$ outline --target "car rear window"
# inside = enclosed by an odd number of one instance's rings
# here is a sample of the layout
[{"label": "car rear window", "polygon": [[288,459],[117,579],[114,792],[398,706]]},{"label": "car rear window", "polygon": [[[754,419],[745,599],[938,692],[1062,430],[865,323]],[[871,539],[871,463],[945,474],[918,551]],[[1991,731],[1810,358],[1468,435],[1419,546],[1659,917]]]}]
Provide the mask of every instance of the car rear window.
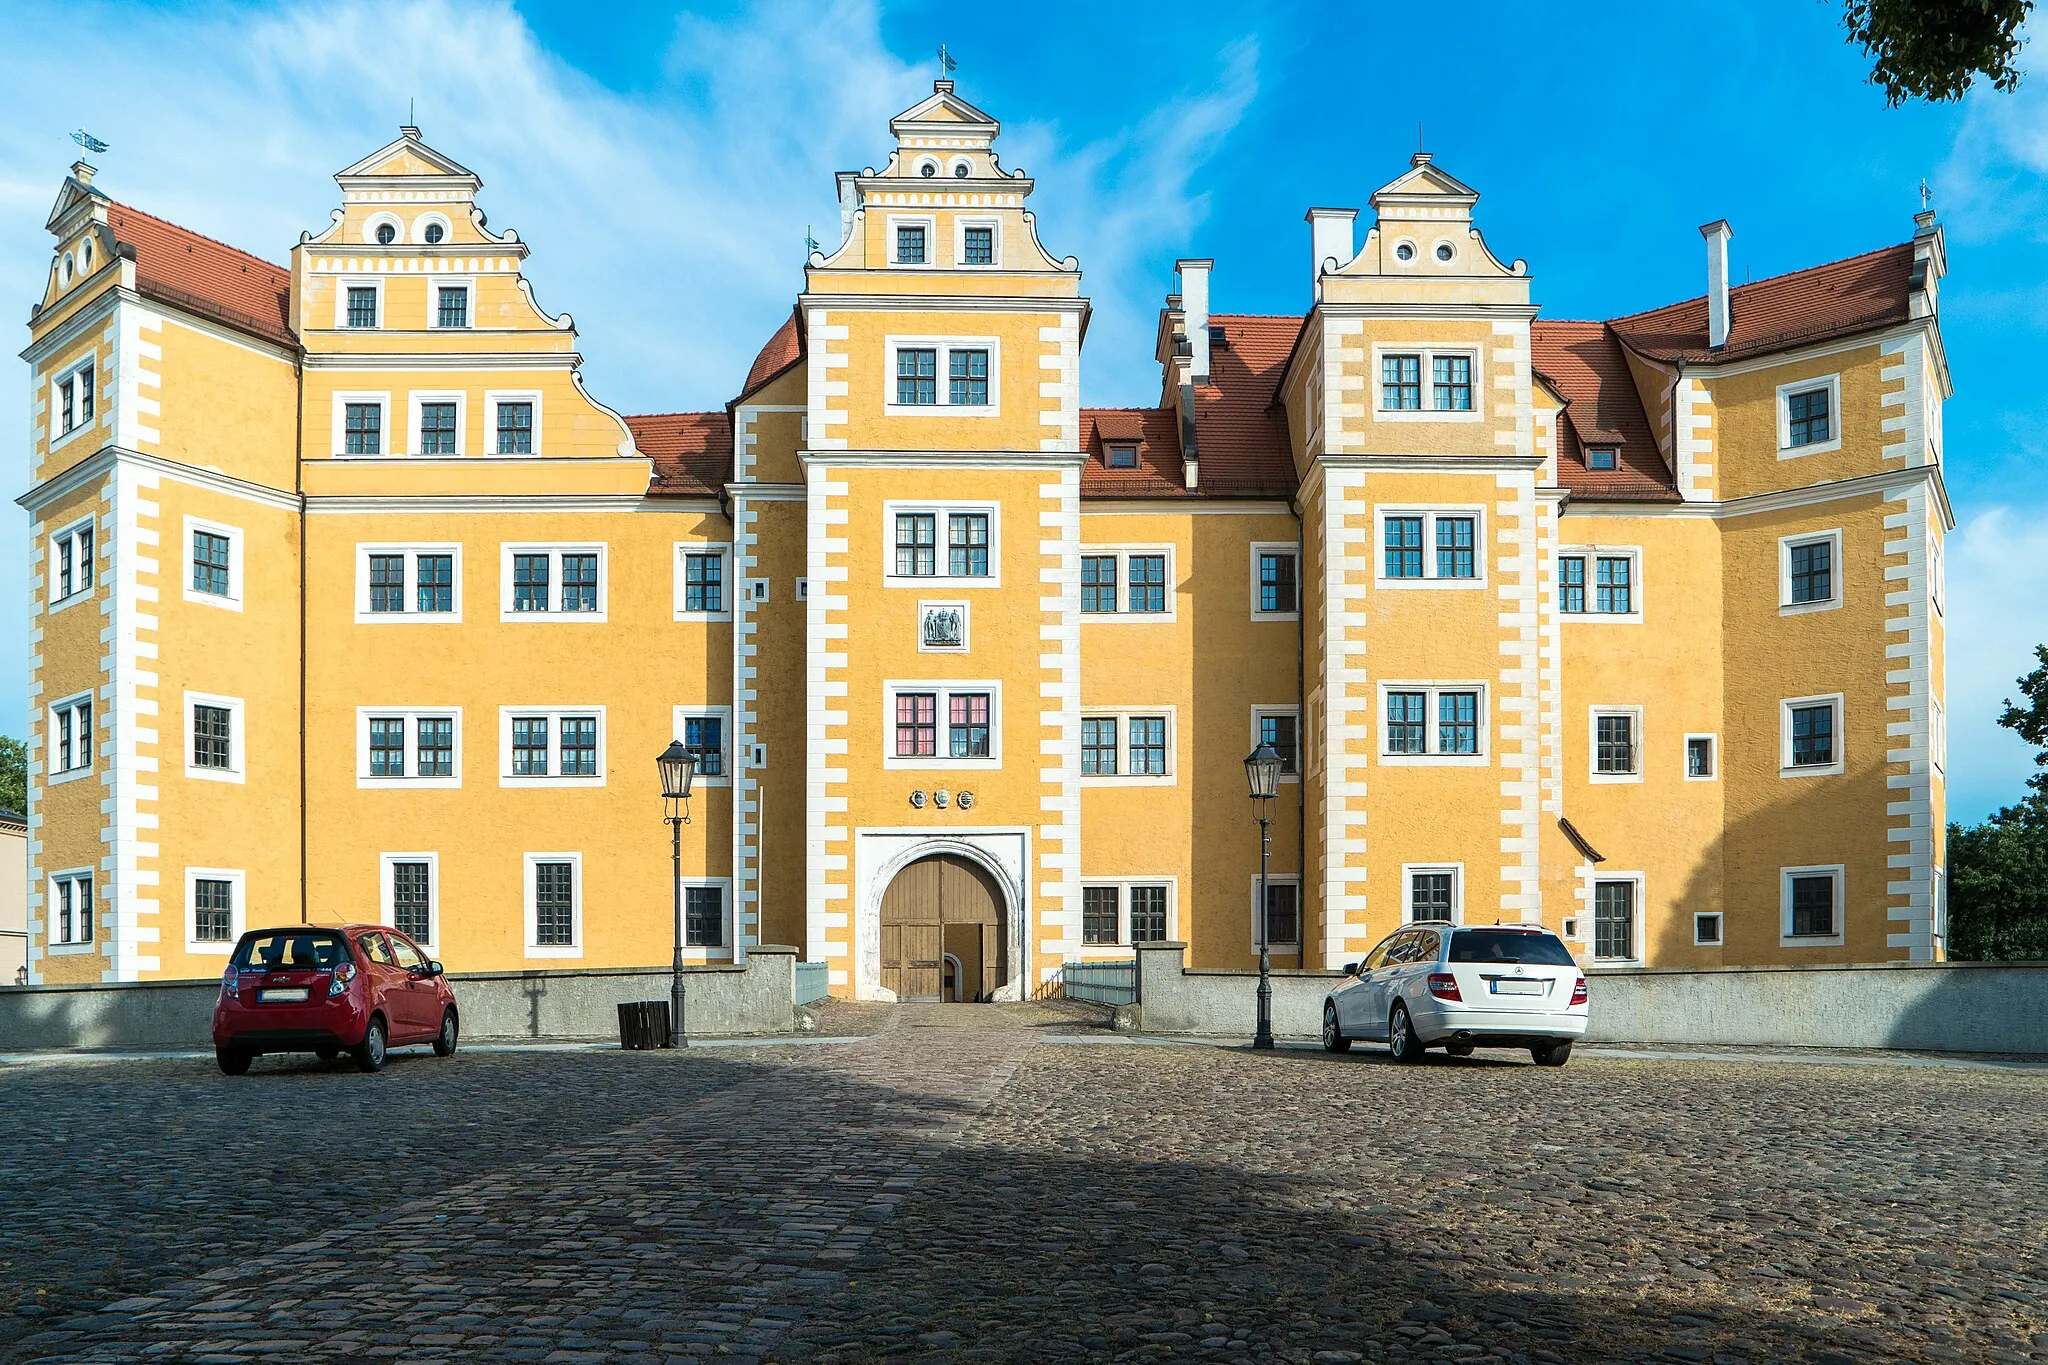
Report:
[{"label": "car rear window", "polygon": [[233,962],[239,970],[330,970],[348,959],[348,948],[342,935],[328,931],[264,931],[244,938],[236,951]]},{"label": "car rear window", "polygon": [[1453,963],[1500,963],[1557,966],[1575,966],[1569,950],[1553,934],[1505,930],[1476,929],[1459,932],[1453,936],[1449,960]]}]

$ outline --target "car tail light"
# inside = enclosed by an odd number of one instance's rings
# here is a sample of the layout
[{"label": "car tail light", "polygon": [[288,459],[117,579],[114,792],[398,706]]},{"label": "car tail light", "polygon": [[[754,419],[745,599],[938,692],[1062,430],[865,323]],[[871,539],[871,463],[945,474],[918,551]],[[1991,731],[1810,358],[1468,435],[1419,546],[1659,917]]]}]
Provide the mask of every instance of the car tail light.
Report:
[{"label": "car tail light", "polygon": [[239,999],[238,990],[239,975],[237,967],[231,966],[224,972],[221,984],[221,997],[223,1001],[234,1001]]},{"label": "car tail light", "polygon": [[1463,1002],[1455,975],[1448,973],[1435,973],[1428,976],[1427,987],[1432,996],[1442,1000]]},{"label": "car tail light", "polygon": [[356,976],[356,968],[353,963],[345,961],[336,968],[328,989],[328,996],[332,998],[344,994],[349,984]]},{"label": "car tail light", "polygon": [[1588,1003],[1588,984],[1585,976],[1579,975],[1576,980],[1570,1000],[1570,1004],[1575,1006]]}]

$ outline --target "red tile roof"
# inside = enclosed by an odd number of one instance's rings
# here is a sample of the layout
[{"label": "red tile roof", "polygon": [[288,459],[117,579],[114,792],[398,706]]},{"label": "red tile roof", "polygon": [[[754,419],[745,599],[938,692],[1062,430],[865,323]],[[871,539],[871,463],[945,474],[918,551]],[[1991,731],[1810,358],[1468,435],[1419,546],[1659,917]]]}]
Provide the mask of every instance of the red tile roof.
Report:
[{"label": "red tile roof", "polygon": [[[1081,470],[1081,496],[1136,498],[1186,496],[1176,413],[1170,408],[1081,410],[1080,445],[1087,458]],[[1112,444],[1135,444],[1139,461],[1137,469],[1109,469],[1105,463],[1107,447]]]},{"label": "red tile roof", "polygon": [[[1677,501],[1679,496],[1657,444],[1620,344],[1607,324],[1595,321],[1538,321],[1531,323],[1532,366],[1568,403],[1558,427],[1557,481],[1577,498],[1588,500]],[[1618,467],[1611,471],[1590,469],[1583,454],[1587,445],[1615,447]]]},{"label": "red tile roof", "polygon": [[739,395],[741,401],[794,367],[804,356],[804,339],[799,329],[797,312],[793,309],[791,315],[771,337],[754,359]]},{"label": "red tile roof", "polygon": [[1730,334],[1724,347],[1709,348],[1707,303],[1704,296],[1611,321],[1610,325],[1624,343],[1641,355],[1663,361],[1699,362],[1731,359],[1904,322],[1910,315],[1914,246],[1909,242],[1733,288],[1730,292]]},{"label": "red tile roof", "polygon": [[717,496],[730,476],[732,459],[732,430],[730,417],[723,411],[626,416],[638,450],[653,462],[653,473],[648,490],[648,496],[695,497]]},{"label": "red tile roof", "polygon": [[117,241],[135,249],[137,284],[144,295],[200,314],[281,345],[296,348],[298,342],[291,326],[289,303],[290,273],[281,267],[122,204],[110,202],[109,219]]},{"label": "red tile roof", "polygon": [[1196,390],[1196,428],[1199,459],[1199,492],[1211,496],[1292,497],[1297,483],[1286,418],[1276,399],[1279,381],[1304,320],[1299,316],[1213,314],[1210,326],[1222,329],[1222,343],[1211,345],[1210,382]]}]

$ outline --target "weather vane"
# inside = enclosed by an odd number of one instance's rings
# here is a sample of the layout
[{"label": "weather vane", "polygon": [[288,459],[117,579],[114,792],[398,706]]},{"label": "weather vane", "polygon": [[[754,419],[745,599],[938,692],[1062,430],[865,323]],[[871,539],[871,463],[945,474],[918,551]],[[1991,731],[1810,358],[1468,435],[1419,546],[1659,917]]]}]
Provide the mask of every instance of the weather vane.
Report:
[{"label": "weather vane", "polygon": [[1924,211],[1931,207],[1931,191],[1927,181],[1922,177],[1919,186],[1919,193]]},{"label": "weather vane", "polygon": [[950,78],[952,74],[957,68],[957,60],[950,54],[946,45],[942,43],[937,53],[941,66],[941,79]]},{"label": "weather vane", "polygon": [[110,145],[81,129],[69,134],[72,140],[87,151],[95,153],[104,153],[110,149]]},{"label": "weather vane", "polygon": [[816,253],[820,248],[820,244],[814,237],[809,226],[807,224],[805,239],[804,239],[807,255]]}]

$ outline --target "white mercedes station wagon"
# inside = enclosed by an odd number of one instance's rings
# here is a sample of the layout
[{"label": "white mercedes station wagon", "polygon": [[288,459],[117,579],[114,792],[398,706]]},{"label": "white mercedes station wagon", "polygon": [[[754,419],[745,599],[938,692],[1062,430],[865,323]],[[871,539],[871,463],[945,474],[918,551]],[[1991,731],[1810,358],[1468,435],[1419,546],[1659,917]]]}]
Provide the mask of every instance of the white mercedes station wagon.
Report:
[{"label": "white mercedes station wagon", "polygon": [[1587,981],[1563,941],[1538,925],[1463,926],[1444,922],[1418,922],[1405,926],[1380,943],[1364,961],[1346,966],[1347,980],[1328,993],[1323,1009],[1322,1040],[1327,1051],[1346,1052],[1354,1040],[1385,1041],[1395,1061],[1419,1062],[1428,1048],[1442,1046],[1453,1056],[1468,1056],[1476,1047],[1527,1048],[1538,1066],[1561,1066],[1569,1059],[1573,1042],[1585,1033],[1589,1017]]}]

